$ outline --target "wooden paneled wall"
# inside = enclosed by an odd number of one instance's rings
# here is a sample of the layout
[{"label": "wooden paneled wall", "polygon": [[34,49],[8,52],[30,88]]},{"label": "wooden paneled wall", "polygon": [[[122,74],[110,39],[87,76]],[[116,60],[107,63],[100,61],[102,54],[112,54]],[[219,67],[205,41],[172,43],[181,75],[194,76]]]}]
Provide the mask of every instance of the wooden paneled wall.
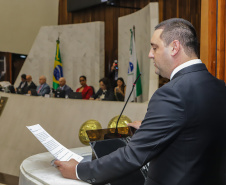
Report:
[{"label": "wooden paneled wall", "polygon": [[217,71],[216,77],[225,81],[226,83],[226,48],[226,44],[225,40],[226,36],[226,1],[224,0],[218,0],[218,5],[217,3],[218,8],[217,19]]},{"label": "wooden paneled wall", "polygon": [[[191,22],[195,27],[199,37],[200,35],[201,9],[201,0],[119,0],[114,1],[119,5],[124,7],[116,7],[110,6],[103,4],[78,11],[74,12],[67,12],[67,0],[60,0],[59,9],[59,25],[66,24],[82,23],[96,21],[105,21],[105,75],[109,74],[110,67],[114,60],[118,58],[118,18],[132,13],[144,7],[151,2],[159,2],[159,21],[174,17],[178,17],[183,18]],[[124,8],[126,7],[135,7],[133,8]]]},{"label": "wooden paneled wall", "polygon": [[226,4],[225,0],[202,0],[202,23],[201,28],[202,32],[201,43],[201,59],[206,62],[205,63],[208,69],[211,73],[214,76],[226,82],[226,41],[225,43],[226,35]]}]

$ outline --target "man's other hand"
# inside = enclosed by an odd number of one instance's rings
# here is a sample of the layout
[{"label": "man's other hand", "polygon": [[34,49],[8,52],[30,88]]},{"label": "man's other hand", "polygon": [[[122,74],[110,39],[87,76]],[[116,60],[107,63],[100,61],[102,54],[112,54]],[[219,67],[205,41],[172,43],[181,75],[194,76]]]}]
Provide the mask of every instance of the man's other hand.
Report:
[{"label": "man's other hand", "polygon": [[129,123],[126,125],[136,128],[134,129],[139,129],[140,126],[142,121],[135,121],[131,123]]},{"label": "man's other hand", "polygon": [[77,179],[76,174],[76,167],[78,163],[76,160],[72,159],[69,161],[55,161],[54,163],[57,167],[58,169],[61,173],[64,178],[75,179]]}]

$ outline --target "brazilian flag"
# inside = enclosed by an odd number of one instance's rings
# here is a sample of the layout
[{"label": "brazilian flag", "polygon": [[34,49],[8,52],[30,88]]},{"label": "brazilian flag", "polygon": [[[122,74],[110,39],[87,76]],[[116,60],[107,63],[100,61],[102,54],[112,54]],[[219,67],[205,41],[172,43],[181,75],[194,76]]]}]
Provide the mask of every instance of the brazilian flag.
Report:
[{"label": "brazilian flag", "polygon": [[59,86],[59,80],[62,76],[63,78],[63,71],[61,59],[59,44],[60,42],[58,37],[58,40],[55,42],[57,43],[56,48],[56,53],[54,65],[53,78],[53,88],[56,90]]}]

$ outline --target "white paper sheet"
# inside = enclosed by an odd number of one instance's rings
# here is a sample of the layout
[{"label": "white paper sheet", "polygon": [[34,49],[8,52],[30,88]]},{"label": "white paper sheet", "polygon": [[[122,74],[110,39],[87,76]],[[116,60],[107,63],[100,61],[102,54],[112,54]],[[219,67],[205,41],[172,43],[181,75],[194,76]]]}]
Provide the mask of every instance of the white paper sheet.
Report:
[{"label": "white paper sheet", "polygon": [[83,158],[83,157],[79,155],[72,152],[66,148],[57,141],[50,135],[38,124],[31,126],[27,126],[27,127],[34,135],[45,147],[57,160],[64,161],[68,161],[73,158],[74,159],[79,162],[84,159]]}]

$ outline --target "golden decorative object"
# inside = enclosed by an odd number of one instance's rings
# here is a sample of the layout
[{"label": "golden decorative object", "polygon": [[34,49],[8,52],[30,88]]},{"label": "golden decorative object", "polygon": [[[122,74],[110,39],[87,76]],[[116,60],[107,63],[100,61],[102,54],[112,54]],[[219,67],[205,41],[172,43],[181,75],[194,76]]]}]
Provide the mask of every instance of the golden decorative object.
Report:
[{"label": "golden decorative object", "polygon": [[[131,123],[132,121],[127,116],[123,115],[122,115],[118,123],[118,128],[121,127],[125,127],[127,128],[119,129],[119,133],[123,134],[127,134],[128,132],[128,128],[127,123]],[[109,129],[110,127],[110,132],[113,133],[114,133],[115,129],[112,128],[116,128],[116,124],[119,117],[119,115],[114,117],[109,121],[108,126]]]},{"label": "golden decorative object", "polygon": [[7,102],[8,98],[9,97],[6,97],[0,96],[0,117],[2,113]]},{"label": "golden decorative object", "polygon": [[[85,122],[84,122],[80,128],[79,133],[79,138],[81,142],[82,143],[86,145],[89,145],[90,140],[89,139],[86,132],[88,130],[93,130],[102,129],[101,125],[98,121],[94,120],[89,120]],[[95,134],[95,136],[93,136],[94,141],[96,137],[98,140],[98,135]]]}]

